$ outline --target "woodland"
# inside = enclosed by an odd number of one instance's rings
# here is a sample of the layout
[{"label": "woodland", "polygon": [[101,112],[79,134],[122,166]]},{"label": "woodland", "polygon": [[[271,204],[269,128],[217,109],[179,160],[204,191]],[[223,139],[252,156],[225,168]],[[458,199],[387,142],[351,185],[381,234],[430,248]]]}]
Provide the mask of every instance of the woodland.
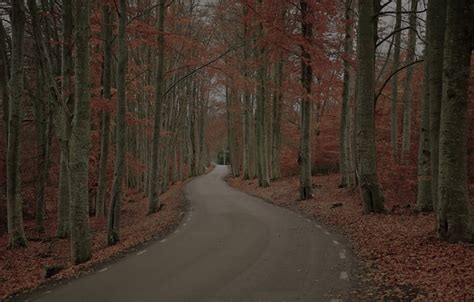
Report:
[{"label": "woodland", "polygon": [[93,269],[96,265],[121,254],[142,243],[165,234],[178,224],[185,209],[184,187],[189,179],[206,173],[225,156],[230,168],[229,185],[320,221],[345,235],[352,242],[354,252],[363,264],[354,293],[355,300],[380,300],[469,301],[474,299],[474,111],[472,76],[474,36],[474,2],[467,0],[19,0],[1,1],[0,7],[0,299],[37,287],[49,280],[73,277]]}]

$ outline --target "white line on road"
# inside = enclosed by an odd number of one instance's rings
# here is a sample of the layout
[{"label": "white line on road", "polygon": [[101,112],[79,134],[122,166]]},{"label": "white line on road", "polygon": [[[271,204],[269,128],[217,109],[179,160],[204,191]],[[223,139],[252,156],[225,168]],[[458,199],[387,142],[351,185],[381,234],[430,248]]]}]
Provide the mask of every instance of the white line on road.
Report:
[{"label": "white line on road", "polygon": [[102,269],[97,272],[100,273],[104,272],[108,270],[108,267],[104,267],[106,268],[102,268]]},{"label": "white line on road", "polygon": [[163,243],[167,241],[167,239],[163,239],[159,242],[162,243]]},{"label": "white line on road", "polygon": [[311,222],[311,220],[309,219],[305,219],[308,221],[306,222]]},{"label": "white line on road", "polygon": [[148,251],[146,250],[145,250],[138,252],[136,255],[138,256],[143,254]]},{"label": "white line on road", "polygon": [[348,273],[344,271],[340,273],[340,277],[338,277],[342,280],[344,280],[348,279]]},{"label": "white line on road", "polygon": [[316,227],[321,229],[322,227],[318,224],[315,225]]},{"label": "white line on road", "polygon": [[324,232],[325,234],[329,236],[331,234],[329,232],[325,231]]},{"label": "white line on road", "polygon": [[339,245],[339,242],[337,240],[333,240],[333,242],[335,245]]},{"label": "white line on road", "polygon": [[340,259],[345,259],[346,257],[345,252],[339,252],[339,255]]}]

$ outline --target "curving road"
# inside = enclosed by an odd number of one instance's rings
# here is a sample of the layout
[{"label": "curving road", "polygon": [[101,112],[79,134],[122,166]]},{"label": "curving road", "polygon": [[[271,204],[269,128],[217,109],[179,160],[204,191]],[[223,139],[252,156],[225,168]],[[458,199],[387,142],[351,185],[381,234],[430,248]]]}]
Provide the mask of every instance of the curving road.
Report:
[{"label": "curving road", "polygon": [[228,172],[227,166],[217,166],[211,173],[197,178],[188,184],[186,188],[191,207],[178,229],[172,234],[101,270],[82,278],[53,287],[34,296],[29,300],[50,302],[97,301],[163,301],[167,302],[176,301],[342,301],[348,298],[351,261],[339,239],[316,224],[287,210],[272,205],[231,188],[222,179]]}]

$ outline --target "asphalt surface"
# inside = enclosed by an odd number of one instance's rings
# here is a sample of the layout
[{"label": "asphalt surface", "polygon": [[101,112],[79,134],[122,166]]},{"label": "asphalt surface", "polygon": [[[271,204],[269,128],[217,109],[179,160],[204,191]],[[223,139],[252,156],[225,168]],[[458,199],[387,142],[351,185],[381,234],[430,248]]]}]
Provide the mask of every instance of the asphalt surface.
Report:
[{"label": "asphalt surface", "polygon": [[49,288],[27,299],[31,301],[70,302],[79,301],[129,301],[133,302],[150,301],[341,301],[347,300],[351,277],[350,272],[351,265],[350,256],[340,238],[330,233],[316,223],[286,210],[272,205],[229,187],[222,178],[229,172],[227,166],[218,166],[210,173],[195,179],[186,186],[186,193],[191,203],[190,210],[177,230],[166,238],[145,247],[123,259],[82,278]]}]

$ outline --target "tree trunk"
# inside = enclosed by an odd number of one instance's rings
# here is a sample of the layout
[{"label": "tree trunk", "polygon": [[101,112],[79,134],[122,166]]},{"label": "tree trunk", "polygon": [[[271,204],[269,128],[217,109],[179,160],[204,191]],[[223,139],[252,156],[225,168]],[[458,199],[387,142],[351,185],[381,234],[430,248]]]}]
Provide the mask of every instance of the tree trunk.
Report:
[{"label": "tree trunk", "polygon": [[71,227],[70,218],[70,203],[69,180],[69,171],[68,167],[69,159],[69,141],[71,133],[71,123],[72,121],[70,113],[73,109],[74,97],[72,82],[73,66],[72,56],[73,38],[73,9],[71,0],[63,0],[62,5],[63,32],[62,51],[62,88],[62,104],[54,108],[55,131],[59,141],[60,151],[60,170],[58,186],[58,207],[56,237],[65,238],[69,236]]},{"label": "tree trunk", "polygon": [[126,78],[128,56],[126,31],[127,21],[127,0],[120,0],[119,5],[119,21],[118,44],[117,84],[117,105],[116,128],[116,155],[114,171],[114,177],[111,194],[111,199],[108,220],[108,232],[107,239],[108,245],[112,245],[120,240],[119,228],[120,226],[120,213],[122,198],[122,186],[125,167],[126,125],[126,107],[127,103],[126,96]]},{"label": "tree trunk", "polygon": [[157,62],[158,64],[156,78],[155,103],[154,123],[152,143],[150,178],[149,193],[149,205],[148,214],[156,213],[160,209],[159,194],[160,193],[159,186],[158,164],[159,157],[160,137],[162,105],[164,97],[163,95],[164,89],[164,44],[165,46],[164,33],[165,0],[159,0],[158,37],[158,47]]},{"label": "tree trunk", "polygon": [[391,96],[391,135],[392,157],[394,160],[398,159],[398,74],[396,71],[398,70],[400,63],[401,34],[400,27],[401,29],[401,24],[402,16],[401,12],[402,8],[402,0],[396,0],[396,20],[394,30],[395,34],[394,49],[394,53],[392,69],[393,74],[391,89],[392,89]]},{"label": "tree trunk", "polygon": [[[267,187],[270,185],[270,181],[268,173],[268,169],[267,156],[265,123],[266,115],[265,101],[266,97],[266,92],[265,90],[267,69],[264,60],[266,50],[264,45],[257,45],[256,52],[256,58],[259,65],[257,69],[256,109],[256,137],[257,159],[257,165],[258,185],[261,187]],[[257,38],[262,39],[264,34],[263,27],[263,21],[259,21],[257,28]],[[257,3],[259,10],[262,10],[262,0],[258,0]]]},{"label": "tree trunk", "polygon": [[[101,144],[98,177],[98,182],[96,204],[96,217],[101,217],[105,215],[105,196],[107,184],[107,165],[109,153],[110,139],[110,114],[108,110],[101,113]],[[111,97],[111,83],[112,61],[112,17],[111,10],[109,5],[103,5],[102,9],[103,19],[103,39],[104,37],[103,45],[103,73],[102,77],[103,91],[103,98],[110,101]]]},{"label": "tree trunk", "polygon": [[273,94],[273,103],[272,107],[273,111],[272,126],[272,153],[271,151],[272,159],[272,179],[280,178],[281,174],[280,167],[281,138],[281,123],[283,100],[283,66],[284,68],[283,58],[280,58],[278,62],[275,65],[275,82],[277,87]]},{"label": "tree trunk", "polygon": [[[403,96],[404,111],[403,112],[403,125],[402,146],[402,150],[401,159],[402,163],[407,163],[409,155],[411,143],[411,126],[412,104],[412,92],[413,70],[413,65],[407,68],[407,72],[404,95]],[[415,56],[416,48],[416,34],[417,22],[416,23],[417,14],[416,13],[418,5],[418,0],[411,0],[411,11],[409,19],[409,25],[411,28],[408,35],[408,48],[407,52],[406,65],[412,64],[414,60]]]},{"label": "tree trunk", "polygon": [[444,51],[444,46],[446,15],[446,0],[430,0],[428,4],[428,15],[427,26],[430,32],[429,48],[430,48],[427,59],[430,67],[429,76],[430,117],[430,131],[431,159],[433,206],[436,210],[438,206],[438,186],[439,144],[440,122],[440,116],[442,93],[443,59]]},{"label": "tree trunk", "polygon": [[304,89],[305,94],[302,98],[301,103],[301,122],[300,145],[300,152],[298,160],[300,171],[300,199],[303,200],[309,199],[313,197],[313,193],[311,171],[311,102],[312,81],[313,75],[311,64],[311,56],[306,47],[311,44],[313,32],[313,24],[309,17],[308,4],[306,0],[300,0],[301,12],[301,22],[303,42],[308,44],[301,44],[302,55],[301,62],[302,66],[301,83]]},{"label": "tree trunk", "polygon": [[439,146],[439,185],[438,189],[439,203],[437,225],[438,234],[441,239],[451,242],[464,241],[474,241],[472,229],[472,219],[468,194],[467,148],[468,138],[467,133],[469,122],[469,113],[468,109],[471,53],[471,45],[465,41],[471,41],[472,35],[472,30],[471,26],[472,16],[471,12],[472,4],[470,0],[448,1],[446,13],[446,27],[443,75],[443,88],[441,112]]},{"label": "tree trunk", "polygon": [[75,264],[83,263],[91,258],[91,237],[89,223],[89,200],[88,183],[90,136],[90,72],[89,49],[90,27],[89,23],[90,5],[90,1],[75,1],[75,44],[76,48],[75,63],[75,99],[74,114],[69,145],[69,182],[71,206],[71,238],[72,260]]},{"label": "tree trunk", "polygon": [[10,90],[9,116],[7,158],[7,202],[9,245],[10,248],[22,247],[26,246],[26,239],[23,226],[22,202],[21,191],[21,180],[19,168],[20,138],[20,132],[22,116],[21,111],[24,84],[23,80],[24,70],[23,62],[24,50],[25,6],[23,1],[19,0],[12,0],[12,42],[11,65]]},{"label": "tree trunk", "polygon": [[[429,91],[428,83],[429,73],[429,64],[427,60],[429,49],[429,45],[427,45],[425,49],[424,75],[423,86],[422,117],[419,141],[417,181],[418,184],[417,189],[417,210],[423,212],[433,211],[431,180],[431,171],[430,148],[430,139],[429,132],[430,114]],[[426,35],[429,42],[429,28]]]},{"label": "tree trunk", "polygon": [[379,212],[384,212],[383,200],[384,200],[376,171],[375,125],[374,104],[374,51],[375,47],[374,40],[374,9],[372,0],[359,0],[359,7],[358,41],[357,45],[358,69],[357,114],[357,147],[358,167],[357,171],[358,175],[364,213]]},{"label": "tree trunk", "polygon": [[341,119],[339,143],[340,150],[339,167],[341,177],[340,180],[340,187],[350,187],[354,186],[353,174],[351,167],[351,146],[350,107],[351,77],[349,61],[353,54],[353,41],[352,37],[353,31],[352,20],[353,16],[352,11],[352,0],[346,0],[345,7],[345,24],[344,53],[346,58],[344,60],[343,89],[341,111]]}]

